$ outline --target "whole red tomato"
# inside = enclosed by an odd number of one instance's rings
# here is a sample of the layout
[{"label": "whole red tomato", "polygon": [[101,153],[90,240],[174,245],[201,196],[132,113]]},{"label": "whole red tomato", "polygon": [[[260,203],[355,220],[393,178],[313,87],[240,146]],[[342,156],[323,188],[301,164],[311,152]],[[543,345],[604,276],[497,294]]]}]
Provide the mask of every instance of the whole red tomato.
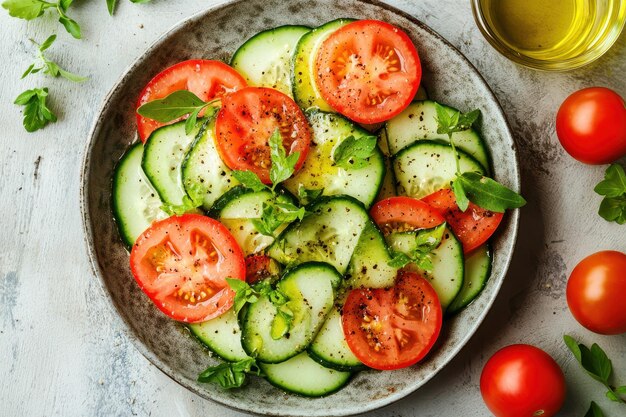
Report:
[{"label": "whole red tomato", "polygon": [[626,291],[626,254],[616,251],[600,251],[585,258],[575,267],[570,276],[566,291],[568,304],[571,312],[578,322],[588,329],[594,332],[608,335],[626,333],[626,302],[624,298]]},{"label": "whole red tomato", "polygon": [[481,393],[487,406],[496,417],[532,417],[536,416],[547,417],[553,416],[560,410],[565,398],[565,381],[563,373],[557,363],[546,353],[542,350],[533,346],[522,344],[505,347],[494,354],[485,365],[482,372],[480,382]]},{"label": "whole red tomato", "polygon": [[607,88],[599,87],[593,87],[580,90],[569,96],[560,107],[556,119],[556,129],[558,137],[563,147],[571,156],[580,161],[589,164],[605,164],[610,163],[626,155],[626,109],[624,101],[617,93]]}]

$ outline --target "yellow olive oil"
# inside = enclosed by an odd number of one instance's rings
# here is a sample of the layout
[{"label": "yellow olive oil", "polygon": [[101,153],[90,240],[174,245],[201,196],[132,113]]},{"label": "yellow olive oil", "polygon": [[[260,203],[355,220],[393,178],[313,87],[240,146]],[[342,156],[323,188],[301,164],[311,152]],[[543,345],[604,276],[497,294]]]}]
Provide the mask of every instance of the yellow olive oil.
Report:
[{"label": "yellow olive oil", "polygon": [[615,14],[611,9],[611,3],[618,3],[608,0],[608,7],[603,0],[479,0],[484,18],[498,39],[513,51],[532,59],[543,60],[566,59],[578,56],[608,39],[611,32],[606,30]]}]

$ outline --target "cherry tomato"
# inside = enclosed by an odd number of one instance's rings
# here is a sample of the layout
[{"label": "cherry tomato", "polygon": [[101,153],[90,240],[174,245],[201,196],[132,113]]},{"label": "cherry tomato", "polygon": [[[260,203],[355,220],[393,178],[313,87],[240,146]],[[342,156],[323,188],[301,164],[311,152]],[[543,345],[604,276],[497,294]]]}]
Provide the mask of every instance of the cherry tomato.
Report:
[{"label": "cherry tomato", "polygon": [[550,417],[555,415],[560,409],[564,401],[566,389],[564,375],[557,363],[546,353],[542,350],[533,346],[522,344],[505,347],[494,354],[485,365],[481,374],[480,385],[481,394],[489,410],[497,417]]},{"label": "cherry tomato", "polygon": [[569,96],[562,104],[557,114],[556,121],[556,129],[558,137],[562,145],[571,156],[580,161],[589,164],[605,164],[610,163],[626,155],[626,109],[624,101],[618,94],[608,88],[594,87],[580,90]]},{"label": "cherry tomato", "polygon": [[503,213],[492,212],[481,208],[470,202],[467,210],[463,212],[458,208],[454,194],[451,189],[443,189],[432,194],[422,199],[426,203],[440,212],[454,233],[461,242],[465,253],[468,253],[480,246],[490,238],[499,225],[503,217]]},{"label": "cherry tomato", "polygon": [[[229,92],[242,88],[247,85],[245,79],[229,66],[219,61],[207,60],[188,60],[176,64],[164,70],[158,74],[145,86],[140,95],[137,104],[137,108],[150,101],[163,98],[175,91],[182,90],[189,90],[205,101],[220,97]],[[139,136],[144,143],[152,132],[165,124],[137,115],[137,121]]]},{"label": "cherry tomato", "polygon": [[626,293],[626,254],[615,251],[602,251],[591,255],[582,260],[573,270],[568,281],[566,293],[568,305],[572,314],[581,325],[594,332],[609,335],[626,333],[626,301],[623,297]]},{"label": "cherry tomato", "polygon": [[271,183],[269,174],[271,162],[269,139],[274,132],[279,129],[285,149],[288,155],[299,151],[299,158],[295,166],[296,171],[301,167],[305,160],[310,146],[311,134],[308,122],[302,111],[290,97],[274,89],[258,87],[247,87],[225,97],[222,102],[222,108],[219,112],[216,121],[217,143],[218,150],[226,165],[235,170],[249,170],[255,173],[266,185]]},{"label": "cherry tomato", "polygon": [[221,315],[233,305],[234,293],[226,283],[226,277],[244,280],[246,273],[243,253],[228,230],[217,221],[205,216],[194,214],[186,214],[182,216],[175,216],[153,223],[137,240],[132,249],[130,259],[131,270],[139,286],[163,313],[176,320],[191,323],[205,321]]},{"label": "cherry tomato", "polygon": [[407,231],[411,230],[432,228],[441,224],[445,221],[444,217],[435,209],[422,201],[409,197],[398,196],[400,197],[391,197],[376,203],[370,210],[370,214],[374,221],[385,235],[398,231]]},{"label": "cherry tomato", "polygon": [[411,366],[420,360],[429,352],[439,335],[442,324],[442,310],[436,292],[426,280],[414,272],[401,272],[397,278],[395,286],[390,289],[355,289],[350,292],[342,310],[342,323],[347,344],[356,357],[366,365],[374,369],[389,370]]},{"label": "cherry tomato", "polygon": [[422,72],[418,54],[410,38],[402,31],[396,27],[384,22],[373,20],[360,20],[346,25],[333,32],[321,45],[315,62],[316,82],[322,96],[336,111],[359,123],[371,124],[385,121],[400,113],[410,103],[418,89]]}]

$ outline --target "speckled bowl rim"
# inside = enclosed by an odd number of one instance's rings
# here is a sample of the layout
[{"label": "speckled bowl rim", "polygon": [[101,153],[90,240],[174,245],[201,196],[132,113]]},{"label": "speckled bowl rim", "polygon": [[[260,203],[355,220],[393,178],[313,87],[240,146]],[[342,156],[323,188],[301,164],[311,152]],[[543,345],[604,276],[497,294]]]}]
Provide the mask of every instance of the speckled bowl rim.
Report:
[{"label": "speckled bowl rim", "polygon": [[[94,235],[90,221],[88,195],[89,189],[90,156],[98,133],[103,123],[101,116],[109,106],[113,97],[136,67],[172,35],[187,25],[198,21],[223,8],[246,0],[225,0],[195,14],[174,25],[156,40],[136,59],[126,69],[105,97],[97,112],[89,134],[89,139],[85,148],[80,169],[80,206],[85,246],[93,273],[97,278],[109,302],[108,306],[114,314],[115,324],[145,358],[158,369],[174,381],[201,397],[236,411],[254,414],[251,410],[226,402],[219,398],[208,397],[206,393],[189,384],[155,354],[137,337],[128,323],[123,319],[123,315],[113,298],[101,272],[95,252]],[[511,242],[507,253],[498,252],[505,258],[500,278],[494,283],[491,297],[485,303],[485,307],[477,317],[475,328],[457,343],[441,366],[427,377],[408,387],[383,398],[363,403],[360,407],[333,414],[335,416],[348,416],[366,413],[389,405],[410,395],[440,372],[452,360],[474,335],[495,301],[508,271],[517,241],[519,222],[519,209],[508,212]],[[409,14],[403,11],[378,0],[354,0],[367,4],[377,6],[406,19],[440,41],[472,70],[483,84],[489,100],[496,104],[497,113],[504,123],[503,127],[510,139],[515,171],[510,186],[518,192],[521,188],[521,182],[517,146],[513,138],[510,126],[498,100],[484,78],[472,63],[448,41],[432,29]],[[284,413],[273,413],[269,410],[265,415],[274,416],[284,416]]]}]

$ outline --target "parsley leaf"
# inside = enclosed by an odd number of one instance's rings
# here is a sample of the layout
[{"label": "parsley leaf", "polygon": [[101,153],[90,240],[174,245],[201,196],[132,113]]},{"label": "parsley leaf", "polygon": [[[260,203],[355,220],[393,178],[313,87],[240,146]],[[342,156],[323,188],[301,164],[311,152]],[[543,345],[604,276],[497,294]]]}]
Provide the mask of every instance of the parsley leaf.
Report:
[{"label": "parsley leaf", "polygon": [[412,262],[412,259],[407,255],[401,252],[392,251],[392,258],[389,262],[388,260],[388,265],[394,268],[402,268]]},{"label": "parsley leaf", "polygon": [[273,232],[284,223],[289,223],[294,221],[297,219],[302,220],[307,211],[302,207],[298,207],[290,203],[283,202],[274,201],[263,204],[262,215],[260,219],[253,219],[252,221],[256,229],[261,233],[268,236],[273,236]]},{"label": "parsley leaf", "polygon": [[302,204],[308,204],[312,202],[321,196],[324,192],[324,188],[318,189],[306,189],[301,183],[298,189],[298,197]]},{"label": "parsley leaf", "polygon": [[290,177],[294,172],[296,164],[300,156],[300,152],[294,152],[288,156],[286,155],[286,151],[283,145],[283,140],[279,130],[277,128],[270,137],[269,142],[271,160],[270,175],[270,179],[272,183],[272,190],[274,190],[277,185]]},{"label": "parsley leaf", "polygon": [[33,74],[43,70],[43,73],[56,77],[60,76],[74,82],[82,82],[88,79],[87,78],[70,72],[62,68],[56,63],[46,57],[43,52],[52,46],[56,39],[57,35],[50,35],[41,45],[31,39],[34,44],[39,45],[37,59],[38,61],[30,65],[27,70],[23,73],[22,78],[24,78],[30,74]]},{"label": "parsley leaf", "polygon": [[392,234],[389,236],[390,244],[392,251],[392,258],[387,264],[392,267],[401,268],[412,262],[419,268],[430,273],[433,269],[433,265],[430,253],[440,245],[445,233],[447,224],[445,222],[431,229],[425,229],[414,232],[407,232]]},{"label": "parsley leaf", "polygon": [[257,192],[264,190],[268,188],[259,178],[256,174],[249,170],[245,171],[237,170],[233,170],[232,173],[233,177],[245,187]]},{"label": "parsley leaf", "polygon": [[115,9],[117,1],[118,0],[106,0],[107,8],[108,11],[111,16],[113,16]]},{"label": "parsley leaf", "polygon": [[619,397],[622,387],[616,388],[611,385],[609,381],[613,373],[612,363],[600,346],[594,343],[590,349],[586,346],[579,343],[569,335],[564,335],[564,340],[566,345],[583,368],[591,377],[604,385],[607,389],[606,396],[612,401],[626,403],[626,400]]},{"label": "parsley leaf", "polygon": [[226,278],[226,282],[235,293],[234,303],[233,307],[236,314],[243,308],[245,304],[249,303],[253,303],[257,302],[260,294],[251,287],[245,281],[237,279],[230,278]]},{"label": "parsley leaf", "polygon": [[435,102],[437,125],[438,123],[437,134],[447,134],[455,157],[456,167],[456,177],[452,183],[452,188],[458,207],[463,211],[467,210],[470,201],[484,209],[496,212],[503,212],[507,209],[523,207],[527,201],[519,194],[492,179],[473,172],[461,173],[459,158],[453,137],[453,133],[460,132],[471,128],[481,115],[478,109],[465,113],[447,108]]},{"label": "parsley leaf", "polygon": [[46,9],[56,7],[56,4],[40,0],[7,0],[2,3],[2,7],[8,10],[10,16],[27,20],[32,20],[43,15],[43,14]]},{"label": "parsley leaf", "polygon": [[608,221],[613,221],[621,225],[626,223],[626,174],[623,167],[618,164],[611,164],[605,172],[605,179],[596,185],[594,191],[598,194],[604,196],[598,212],[601,217]]},{"label": "parsley leaf", "polygon": [[25,106],[23,113],[24,117],[23,124],[26,131],[33,132],[44,127],[50,122],[56,122],[58,117],[47,107],[46,102],[48,95],[48,88],[36,88],[22,92],[15,100],[14,104]]},{"label": "parsley leaf", "polygon": [[590,407],[584,417],[604,417],[604,415],[602,411],[598,405],[593,401],[591,401]]},{"label": "parsley leaf", "polygon": [[343,140],[335,149],[333,153],[333,160],[335,165],[345,169],[358,169],[367,166],[367,159],[372,156],[376,148],[377,141],[377,137],[372,135],[362,136],[357,138],[353,135],[350,135]]},{"label": "parsley leaf", "polygon": [[249,374],[261,375],[260,369],[256,365],[254,358],[248,358],[237,362],[225,362],[218,365],[209,367],[198,376],[198,381],[205,383],[218,383],[222,388],[227,389],[238,388],[242,386],[246,380],[246,375]]},{"label": "parsley leaf", "polygon": [[182,214],[197,212],[197,208],[202,204],[202,201],[193,201],[189,196],[185,195],[181,205],[165,204],[161,205],[161,209],[169,215],[184,215]]}]

